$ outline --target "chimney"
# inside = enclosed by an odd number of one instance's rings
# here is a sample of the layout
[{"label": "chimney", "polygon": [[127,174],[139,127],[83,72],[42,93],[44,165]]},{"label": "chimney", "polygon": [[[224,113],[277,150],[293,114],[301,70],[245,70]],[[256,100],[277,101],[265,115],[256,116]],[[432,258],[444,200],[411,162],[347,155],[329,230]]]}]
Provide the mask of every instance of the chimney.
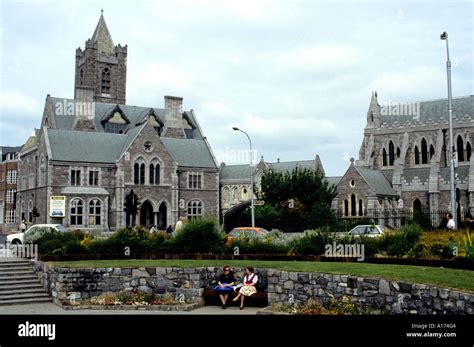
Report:
[{"label": "chimney", "polygon": [[183,98],[174,96],[165,96],[165,128],[162,136],[168,137],[179,138],[185,138],[185,135],[183,127]]}]

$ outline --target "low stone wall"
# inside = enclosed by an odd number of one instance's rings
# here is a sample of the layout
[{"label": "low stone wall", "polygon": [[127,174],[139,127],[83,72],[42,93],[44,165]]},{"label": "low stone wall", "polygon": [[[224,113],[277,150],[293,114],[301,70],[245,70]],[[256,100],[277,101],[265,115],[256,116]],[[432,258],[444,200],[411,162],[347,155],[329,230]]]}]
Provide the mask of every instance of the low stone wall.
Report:
[{"label": "low stone wall", "polygon": [[[380,279],[306,272],[292,272],[269,269],[255,269],[268,278],[268,304],[292,305],[306,302],[310,298],[321,302],[333,298],[338,299],[346,296],[363,306],[394,314],[474,314],[474,294],[440,288],[432,286]],[[35,262],[34,267],[44,286],[57,301],[72,299],[86,299],[107,292],[113,292],[137,290],[143,293],[154,293],[159,294],[170,293],[187,301],[201,301],[202,290],[222,269],[211,267],[185,268],[164,268],[158,267],[136,268],[103,268],[85,269],[50,267],[47,263]],[[236,277],[241,278],[244,268],[234,268]]]}]

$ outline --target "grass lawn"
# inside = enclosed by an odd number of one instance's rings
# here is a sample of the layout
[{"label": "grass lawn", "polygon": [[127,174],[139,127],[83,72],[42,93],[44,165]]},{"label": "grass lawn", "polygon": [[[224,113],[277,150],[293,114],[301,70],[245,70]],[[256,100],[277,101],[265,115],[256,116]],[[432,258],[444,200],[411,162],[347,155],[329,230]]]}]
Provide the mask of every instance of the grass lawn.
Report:
[{"label": "grass lawn", "polygon": [[349,275],[365,277],[380,278],[403,281],[414,283],[434,285],[440,287],[474,292],[474,271],[442,268],[400,265],[382,264],[354,263],[287,261],[274,261],[204,260],[101,260],[79,261],[52,262],[48,264],[60,267],[70,267],[81,268],[90,267],[94,268],[121,267],[127,268],[136,267],[219,267],[226,265],[241,267],[251,265],[257,268],[270,268],[289,271],[302,271]]}]

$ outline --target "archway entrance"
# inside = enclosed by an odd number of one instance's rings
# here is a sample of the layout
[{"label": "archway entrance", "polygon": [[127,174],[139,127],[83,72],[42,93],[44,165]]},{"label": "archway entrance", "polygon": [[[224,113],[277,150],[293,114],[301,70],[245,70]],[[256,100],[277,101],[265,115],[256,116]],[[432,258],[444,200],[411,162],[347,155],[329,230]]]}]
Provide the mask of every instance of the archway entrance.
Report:
[{"label": "archway entrance", "polygon": [[416,214],[417,213],[421,212],[422,208],[422,205],[420,200],[419,199],[415,199],[413,203],[413,210]]},{"label": "archway entrance", "polygon": [[162,202],[159,208],[158,217],[158,229],[161,230],[165,230],[167,227],[167,207],[165,203],[163,202]]},{"label": "archway entrance", "polygon": [[140,208],[140,225],[141,225],[148,229],[149,228],[154,224],[153,212],[153,208],[151,203],[147,200],[143,202]]}]

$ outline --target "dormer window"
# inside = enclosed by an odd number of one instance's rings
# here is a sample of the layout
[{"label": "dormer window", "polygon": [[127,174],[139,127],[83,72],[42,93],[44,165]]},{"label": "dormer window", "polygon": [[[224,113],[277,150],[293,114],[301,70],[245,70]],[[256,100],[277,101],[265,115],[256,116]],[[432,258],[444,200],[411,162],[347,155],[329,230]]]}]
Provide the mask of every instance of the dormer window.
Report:
[{"label": "dormer window", "polygon": [[162,124],[160,124],[155,116],[150,116],[149,122],[153,127],[158,135],[161,136],[162,130]]},{"label": "dormer window", "polygon": [[113,113],[113,115],[108,120],[104,122],[104,128],[105,132],[109,133],[113,133],[120,134],[124,133],[127,128],[127,124],[128,124],[127,120],[125,119],[124,118],[120,112],[117,111]]}]

